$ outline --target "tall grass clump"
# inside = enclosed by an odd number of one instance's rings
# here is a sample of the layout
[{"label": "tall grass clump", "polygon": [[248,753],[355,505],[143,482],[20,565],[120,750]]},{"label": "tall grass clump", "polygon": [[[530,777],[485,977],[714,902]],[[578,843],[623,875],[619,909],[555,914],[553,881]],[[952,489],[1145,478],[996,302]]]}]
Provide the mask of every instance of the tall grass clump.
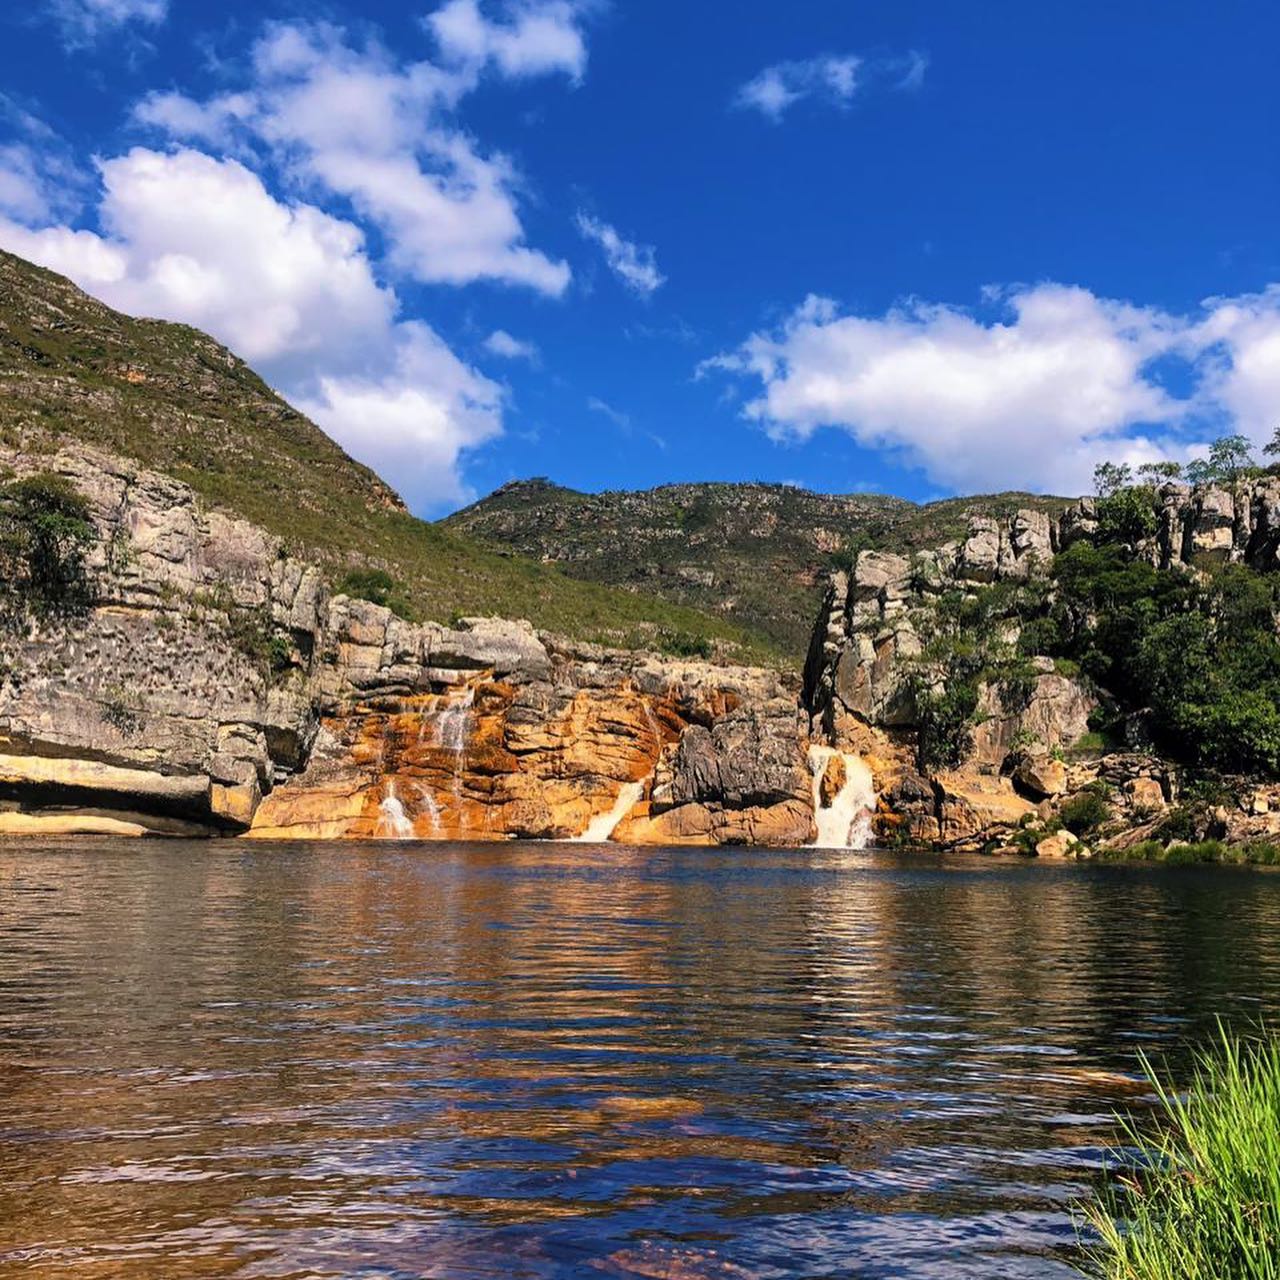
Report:
[{"label": "tall grass clump", "polygon": [[1220,1043],[1200,1056],[1189,1088],[1182,1094],[1150,1071],[1158,1095],[1159,1117],[1151,1128],[1126,1120],[1124,1133],[1133,1153],[1126,1156],[1120,1179],[1085,1212],[1100,1242],[1091,1250],[1089,1274],[1103,1280],[1280,1280],[1280,1042],[1234,1038],[1222,1031]]}]

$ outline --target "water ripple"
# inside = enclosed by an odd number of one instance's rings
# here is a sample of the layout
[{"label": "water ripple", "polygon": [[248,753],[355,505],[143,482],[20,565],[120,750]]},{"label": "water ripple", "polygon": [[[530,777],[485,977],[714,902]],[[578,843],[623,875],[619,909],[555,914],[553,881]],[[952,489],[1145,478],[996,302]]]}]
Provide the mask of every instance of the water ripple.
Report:
[{"label": "water ripple", "polygon": [[1175,1069],[1217,1016],[1249,1022],[1280,1011],[1280,876],[1220,870],[1061,866],[807,850],[791,853],[593,849],[570,846],[299,846],[73,841],[0,846],[0,1277],[189,1278],[652,1277],[656,1280],[816,1276],[1060,1279],[1073,1275],[1073,1203],[1098,1178],[1117,1110],[1149,1105],[1139,1052],[1169,1053]]}]

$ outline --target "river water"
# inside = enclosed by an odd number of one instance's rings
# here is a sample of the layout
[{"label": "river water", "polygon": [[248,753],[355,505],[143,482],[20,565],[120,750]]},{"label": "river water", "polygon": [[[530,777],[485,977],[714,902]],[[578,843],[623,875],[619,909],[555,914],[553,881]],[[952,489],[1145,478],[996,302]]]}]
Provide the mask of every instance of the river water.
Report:
[{"label": "river water", "polygon": [[600,849],[579,845],[283,845],[89,842],[0,846],[0,1277],[185,1280],[189,1277],[654,1277],[1070,1277],[1075,1237],[1069,1205],[1094,1179],[1117,1109],[1145,1105],[1134,1077],[1140,1048],[1168,1054],[1174,1071],[1219,1016],[1245,1024],[1280,1013],[1280,876],[1244,870],[1106,867],[811,850],[787,852]]}]

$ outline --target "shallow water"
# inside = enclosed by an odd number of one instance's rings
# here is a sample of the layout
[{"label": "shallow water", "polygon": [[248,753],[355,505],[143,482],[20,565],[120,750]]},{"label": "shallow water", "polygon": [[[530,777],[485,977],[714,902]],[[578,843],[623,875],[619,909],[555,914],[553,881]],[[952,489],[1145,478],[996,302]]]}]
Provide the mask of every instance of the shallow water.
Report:
[{"label": "shallow water", "polygon": [[833,852],[668,851],[559,845],[278,846],[171,842],[0,845],[0,1277],[654,1277],[1069,1277],[1075,1236],[1068,1205],[1094,1178],[1115,1108],[1144,1104],[1131,1079],[1140,1047],[1184,1057],[1218,1015],[1243,1023],[1280,1010],[1280,875],[1228,869],[1101,867]]}]

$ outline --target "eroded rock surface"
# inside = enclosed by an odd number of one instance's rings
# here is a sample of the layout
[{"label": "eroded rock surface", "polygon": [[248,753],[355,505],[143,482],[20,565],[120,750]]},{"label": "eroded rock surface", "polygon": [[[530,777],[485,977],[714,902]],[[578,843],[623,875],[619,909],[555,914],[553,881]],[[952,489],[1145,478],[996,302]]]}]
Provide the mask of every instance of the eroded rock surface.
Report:
[{"label": "eroded rock surface", "polygon": [[381,606],[328,593],[321,575],[253,525],[204,508],[185,485],[111,456],[86,451],[4,459],[16,474],[50,471],[65,475],[89,501],[100,539],[91,564],[97,602],[83,617],[29,625],[5,637],[5,675],[0,688],[0,833],[42,830],[190,833],[249,830],[258,837],[347,838],[412,835],[423,838],[578,837],[625,802],[630,840],[661,839],[668,828],[700,832],[709,840],[793,841],[804,838],[811,824],[805,768],[807,733],[793,688],[773,673],[570,644],[514,620],[467,618],[453,627],[405,622]]}]

